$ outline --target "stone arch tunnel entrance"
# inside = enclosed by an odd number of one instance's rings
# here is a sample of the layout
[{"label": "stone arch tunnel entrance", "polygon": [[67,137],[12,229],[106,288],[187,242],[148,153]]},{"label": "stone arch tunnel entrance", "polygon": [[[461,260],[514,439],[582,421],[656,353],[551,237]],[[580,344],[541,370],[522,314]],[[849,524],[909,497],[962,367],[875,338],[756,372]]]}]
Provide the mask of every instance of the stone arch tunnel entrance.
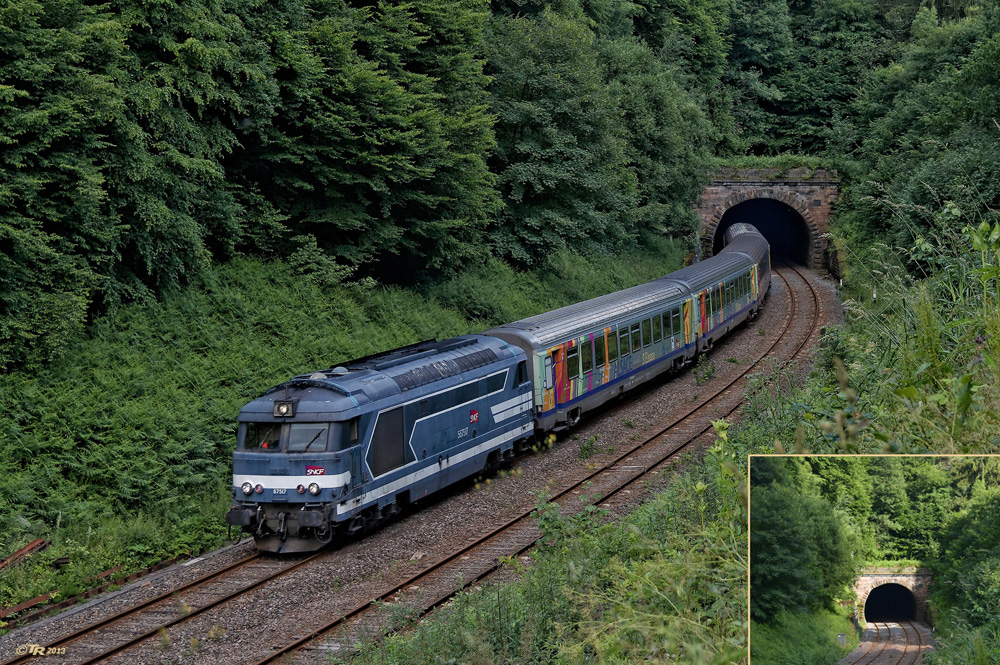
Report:
[{"label": "stone arch tunnel entrance", "polygon": [[835,255],[829,247],[828,222],[839,194],[839,179],[835,172],[800,168],[785,171],[777,169],[741,169],[726,167],[715,173],[709,185],[703,190],[695,211],[701,220],[699,239],[703,256],[713,255],[720,249],[726,228],[737,222],[751,223],[759,228],[772,245],[772,256],[776,259],[804,265],[811,269],[839,274]]},{"label": "stone arch tunnel entrance", "polygon": [[913,592],[899,584],[892,583],[879,586],[871,591],[865,603],[864,610],[864,617],[866,621],[884,621],[915,620],[917,616],[917,602]]},{"label": "stone arch tunnel entrance", "polygon": [[771,247],[772,261],[781,261],[802,265],[808,265],[812,240],[807,226],[801,215],[793,208],[787,204],[774,199],[757,198],[746,201],[726,210],[715,230],[712,249],[712,255],[716,254],[722,249],[725,231],[734,224],[742,222],[751,224],[757,228],[769,242]]},{"label": "stone arch tunnel entrance", "polygon": [[860,571],[853,588],[858,601],[856,607],[858,617],[870,621],[875,620],[914,619],[922,622],[928,620],[927,601],[928,591],[932,580],[930,571],[924,568],[903,567],[905,568],[868,568]]}]

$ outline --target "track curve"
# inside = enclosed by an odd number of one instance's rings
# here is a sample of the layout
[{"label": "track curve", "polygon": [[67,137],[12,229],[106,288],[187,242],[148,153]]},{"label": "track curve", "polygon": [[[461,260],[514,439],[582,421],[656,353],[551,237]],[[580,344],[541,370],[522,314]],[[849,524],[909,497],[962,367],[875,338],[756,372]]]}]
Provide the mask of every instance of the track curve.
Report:
[{"label": "track curve", "polygon": [[861,642],[855,650],[841,660],[837,665],[918,665],[924,653],[933,650],[933,639],[929,629],[922,624],[907,619],[897,622],[870,622]]}]

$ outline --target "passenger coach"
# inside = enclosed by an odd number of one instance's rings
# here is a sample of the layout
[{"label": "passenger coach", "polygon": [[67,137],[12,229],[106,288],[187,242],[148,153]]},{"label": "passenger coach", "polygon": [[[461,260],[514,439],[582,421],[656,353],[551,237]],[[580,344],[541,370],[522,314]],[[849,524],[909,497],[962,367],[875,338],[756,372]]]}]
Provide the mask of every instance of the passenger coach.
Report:
[{"label": "passenger coach", "polygon": [[649,283],[487,330],[484,334],[500,338],[525,351],[533,381],[533,402],[536,430],[545,431],[575,424],[583,413],[665,371],[678,369],[756,312],[770,285],[769,244],[752,225],[736,224],[726,232],[726,248],[716,256]]}]

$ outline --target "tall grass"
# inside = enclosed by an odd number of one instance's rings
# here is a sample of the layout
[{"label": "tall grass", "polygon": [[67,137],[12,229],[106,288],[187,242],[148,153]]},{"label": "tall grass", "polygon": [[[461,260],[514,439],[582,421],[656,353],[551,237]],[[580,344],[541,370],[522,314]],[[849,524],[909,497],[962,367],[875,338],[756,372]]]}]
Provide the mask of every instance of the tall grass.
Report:
[{"label": "tall grass", "polygon": [[507,563],[523,575],[511,585],[473,589],[412,631],[365,644],[356,656],[334,660],[364,665],[455,663],[618,663],[651,662],[723,665],[746,662],[746,512],[740,496],[745,487],[743,472],[723,461],[729,458],[720,449],[713,452],[705,466],[689,465],[691,470],[676,477],[666,491],[619,523],[603,523],[600,511],[591,510],[565,517],[553,506],[539,505],[539,519],[544,535],[528,567],[517,561]]},{"label": "tall grass", "polygon": [[[854,649],[860,641],[849,616],[851,609],[847,608],[836,611],[827,609],[813,614],[796,615],[784,612],[772,624],[760,624],[754,622],[751,629],[751,660],[754,665],[834,665],[845,655]],[[840,646],[837,641],[837,634],[846,635],[846,645]]]}]

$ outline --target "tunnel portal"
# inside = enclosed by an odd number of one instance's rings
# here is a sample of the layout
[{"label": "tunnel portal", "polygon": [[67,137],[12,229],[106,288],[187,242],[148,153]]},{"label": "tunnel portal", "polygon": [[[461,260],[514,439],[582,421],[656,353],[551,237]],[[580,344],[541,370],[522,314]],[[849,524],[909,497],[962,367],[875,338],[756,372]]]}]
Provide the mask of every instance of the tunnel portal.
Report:
[{"label": "tunnel portal", "polygon": [[839,178],[835,172],[820,169],[794,168],[786,171],[778,168],[750,169],[723,167],[714,173],[695,207],[695,213],[701,220],[701,228],[698,235],[699,249],[705,257],[719,251],[726,228],[737,222],[748,222],[758,227],[771,243],[774,257],[791,263],[802,264],[811,269],[839,275],[836,253],[830,245],[828,227],[839,192]]},{"label": "tunnel portal", "polygon": [[866,621],[886,621],[915,620],[917,616],[917,605],[915,596],[910,590],[899,584],[890,583],[876,587],[870,593],[865,603],[864,616]]},{"label": "tunnel portal", "polygon": [[812,243],[808,228],[800,214],[790,206],[778,200],[759,198],[744,202],[726,210],[715,231],[713,242],[713,255],[718,253],[722,248],[724,235],[727,229],[734,224],[742,222],[751,224],[757,228],[770,243],[771,249],[772,261],[781,261],[807,266]]}]

